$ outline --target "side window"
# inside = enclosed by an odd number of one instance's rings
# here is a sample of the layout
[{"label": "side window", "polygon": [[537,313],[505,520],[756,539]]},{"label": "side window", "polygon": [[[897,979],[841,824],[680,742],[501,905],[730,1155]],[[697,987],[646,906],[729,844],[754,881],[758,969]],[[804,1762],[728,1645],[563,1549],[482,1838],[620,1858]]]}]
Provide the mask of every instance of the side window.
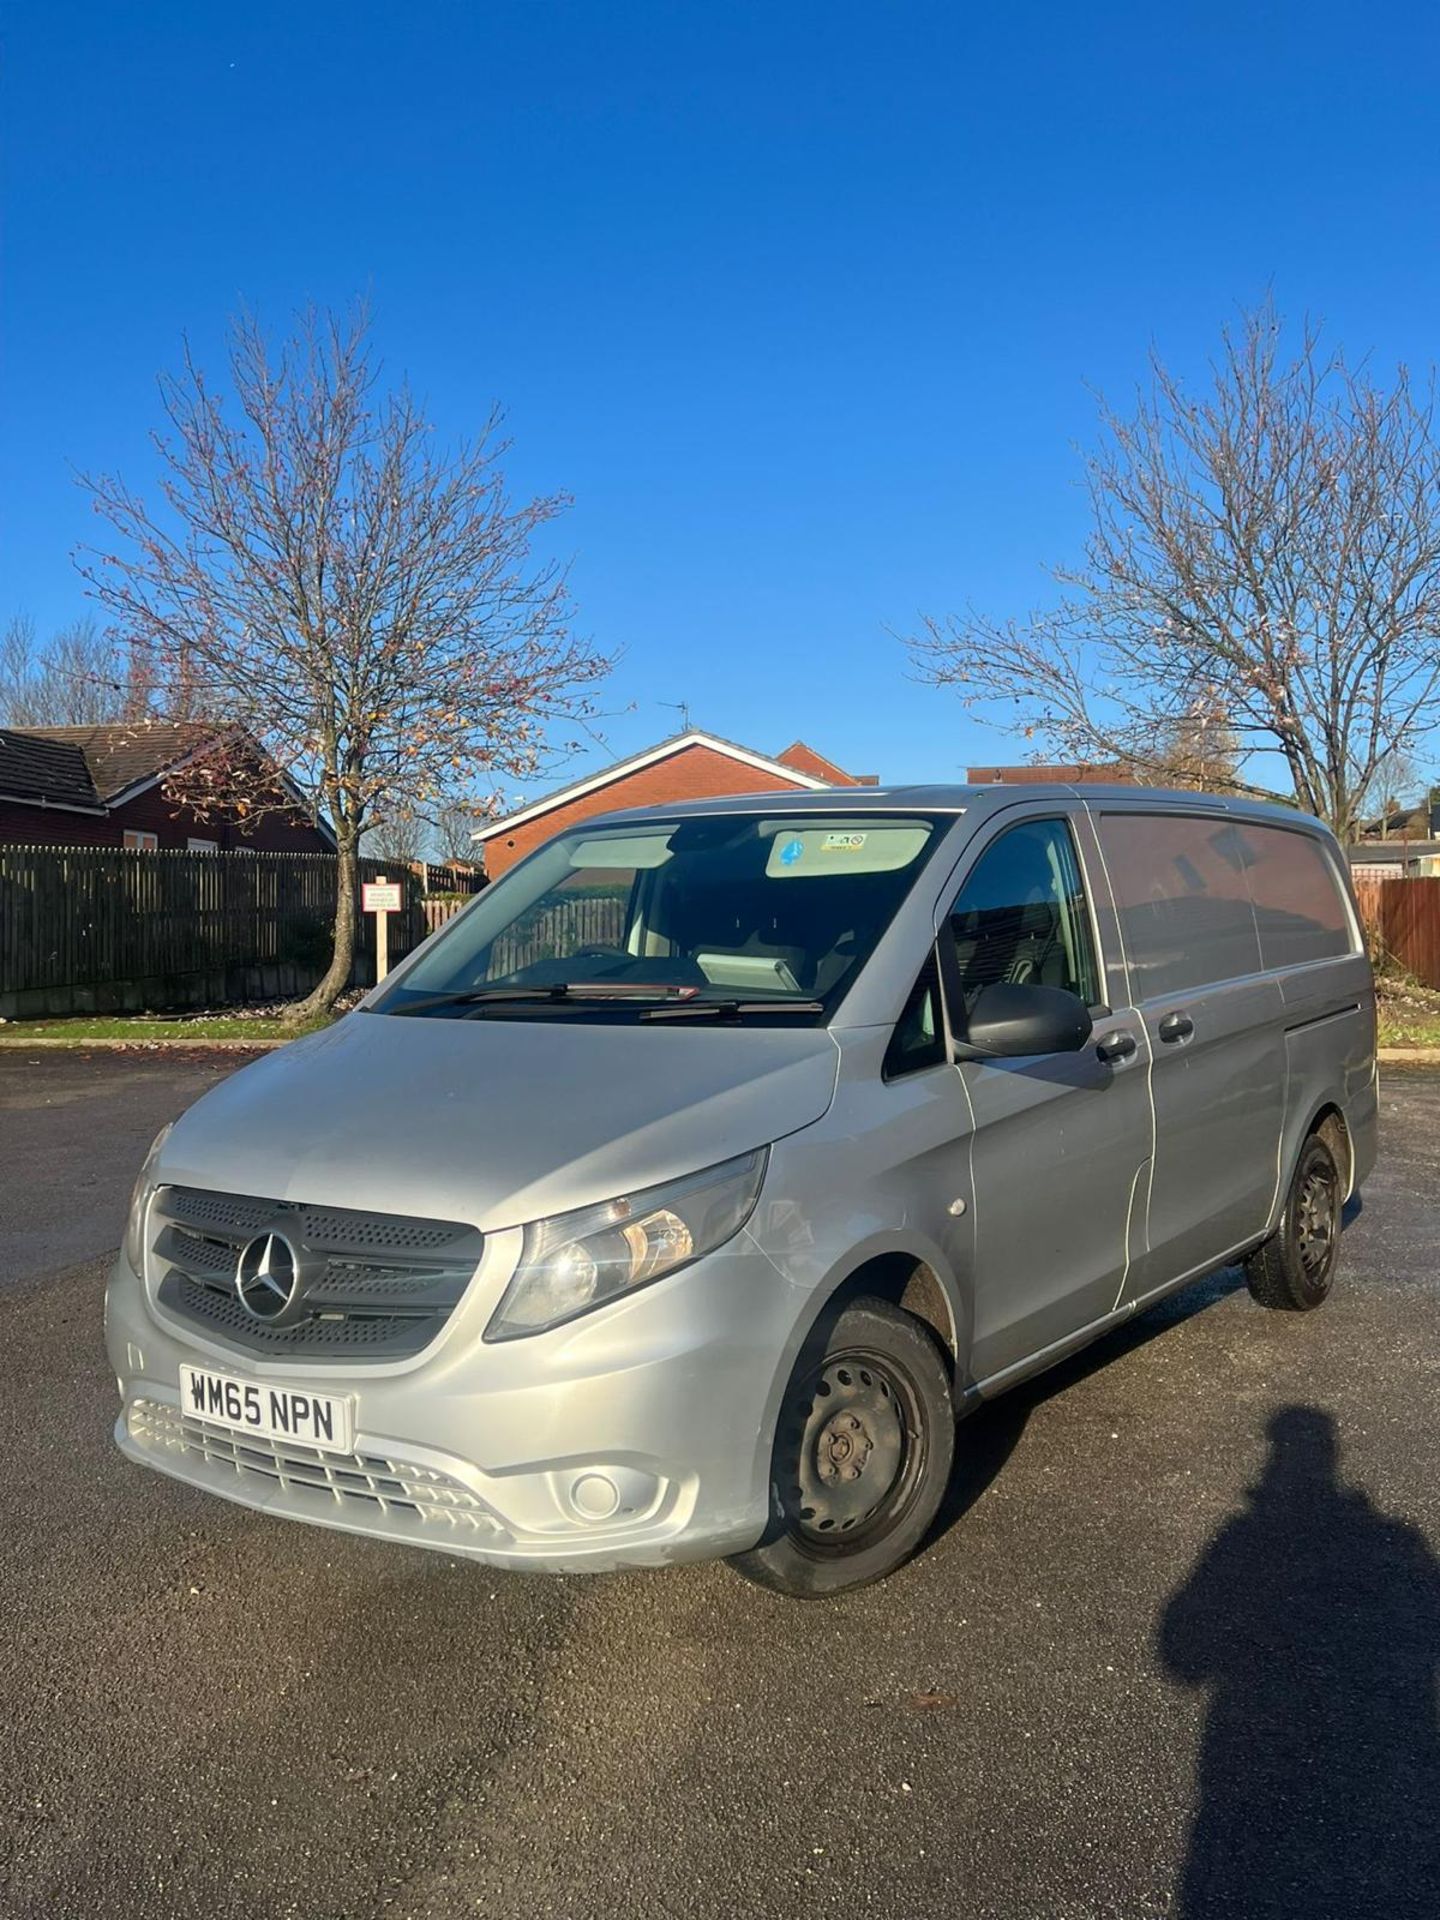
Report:
[{"label": "side window", "polygon": [[1247,876],[1251,856],[1245,837],[1230,817],[1127,813],[1104,814],[1099,823],[1099,833],[1121,926],[1136,1001],[1167,997],[1259,971],[1261,959]]},{"label": "side window", "polygon": [[913,988],[887,1048],[882,1071],[886,1080],[941,1064],[948,1058],[940,1004],[938,972],[933,948]]},{"label": "side window", "polygon": [[1344,955],[1357,949],[1349,910],[1337,875],[1322,843],[1309,833],[1246,824],[1243,835],[1251,854],[1248,875],[1264,966],[1271,970]]},{"label": "side window", "polygon": [[1047,985],[1067,989],[1091,1007],[1099,1003],[1098,973],[1079,864],[1070,828],[1063,819],[1026,822],[1005,832],[986,849],[961,888],[949,915],[963,1003],[968,1010],[981,988],[998,982]]}]

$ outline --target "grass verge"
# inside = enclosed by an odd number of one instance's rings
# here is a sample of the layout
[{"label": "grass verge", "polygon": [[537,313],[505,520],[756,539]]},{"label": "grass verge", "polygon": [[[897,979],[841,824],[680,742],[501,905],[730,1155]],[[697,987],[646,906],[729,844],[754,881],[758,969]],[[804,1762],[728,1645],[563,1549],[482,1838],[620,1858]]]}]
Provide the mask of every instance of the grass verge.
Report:
[{"label": "grass verge", "polygon": [[81,1016],[59,1019],[6,1022],[0,1025],[0,1040],[32,1041],[37,1040],[72,1042],[77,1045],[98,1040],[144,1043],[148,1041],[199,1042],[210,1040],[245,1041],[289,1040],[331,1025],[330,1016],[317,1018],[295,1028],[274,1017],[239,1017],[219,1015],[199,1017],[153,1018],[142,1016]]},{"label": "grass verge", "polygon": [[1409,978],[1381,973],[1377,978],[1378,1043],[1382,1047],[1409,1048],[1440,1047],[1440,992],[1424,986]]}]

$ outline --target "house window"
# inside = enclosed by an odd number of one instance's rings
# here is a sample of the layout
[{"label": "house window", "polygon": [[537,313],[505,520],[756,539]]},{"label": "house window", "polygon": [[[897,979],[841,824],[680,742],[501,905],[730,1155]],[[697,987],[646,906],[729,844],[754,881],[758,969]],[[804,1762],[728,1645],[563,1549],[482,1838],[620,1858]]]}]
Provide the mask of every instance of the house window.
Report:
[{"label": "house window", "polygon": [[154,851],[158,849],[158,837],[154,832],[131,830],[124,830],[122,841],[123,849],[141,851]]},{"label": "house window", "polygon": [[187,850],[193,852],[201,852],[212,853],[218,851],[218,842],[212,839],[191,837],[187,839]]}]

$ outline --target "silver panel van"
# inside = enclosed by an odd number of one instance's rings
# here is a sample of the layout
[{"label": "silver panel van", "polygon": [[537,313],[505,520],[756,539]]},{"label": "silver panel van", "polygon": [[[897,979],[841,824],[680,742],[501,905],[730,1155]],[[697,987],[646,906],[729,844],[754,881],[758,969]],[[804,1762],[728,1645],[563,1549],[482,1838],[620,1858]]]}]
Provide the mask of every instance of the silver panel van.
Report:
[{"label": "silver panel van", "polygon": [[107,1300],[107,1339],[123,1402],[115,1438],[132,1460],[265,1511],[516,1568],[603,1569],[726,1555],[749,1578],[790,1595],[823,1596],[885,1576],[925,1540],[951,1471],[958,1417],[1221,1263],[1240,1261],[1262,1307],[1303,1312],[1324,1301],[1334,1280],[1343,1205],[1374,1163],[1377,1107],[1374,988],[1342,859],[1317,821],[1279,807],[1128,788],[866,789],[731,798],[593,819],[560,834],[490,888],[336,1025],[247,1067],[206,1095],[157,1140],[141,1172]]}]

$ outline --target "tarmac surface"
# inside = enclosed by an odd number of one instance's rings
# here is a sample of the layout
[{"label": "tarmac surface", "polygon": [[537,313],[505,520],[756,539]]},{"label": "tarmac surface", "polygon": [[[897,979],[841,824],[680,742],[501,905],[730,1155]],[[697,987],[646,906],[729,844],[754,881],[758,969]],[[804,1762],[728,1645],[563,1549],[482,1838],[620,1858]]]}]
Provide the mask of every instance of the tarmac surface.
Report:
[{"label": "tarmac surface", "polygon": [[237,1064],[234,1056],[0,1056],[0,1443],[6,1468],[0,1560],[0,1914],[233,1920],[359,1916],[963,1916],[968,1920],[1364,1920],[1440,1913],[1440,1741],[1435,1704],[1440,1632],[1440,1072],[1391,1072],[1383,1086],[1383,1158],[1345,1235],[1342,1275],[1330,1304],[1311,1317],[1264,1314],[1226,1271],[964,1423],[945,1521],[921,1558],[890,1581],[846,1600],[799,1606],[751,1589],[720,1565],[586,1580],[511,1575],[258,1516],[128,1465],[111,1446],[116,1397],[101,1345],[101,1293],[129,1187],[154,1130]]}]

